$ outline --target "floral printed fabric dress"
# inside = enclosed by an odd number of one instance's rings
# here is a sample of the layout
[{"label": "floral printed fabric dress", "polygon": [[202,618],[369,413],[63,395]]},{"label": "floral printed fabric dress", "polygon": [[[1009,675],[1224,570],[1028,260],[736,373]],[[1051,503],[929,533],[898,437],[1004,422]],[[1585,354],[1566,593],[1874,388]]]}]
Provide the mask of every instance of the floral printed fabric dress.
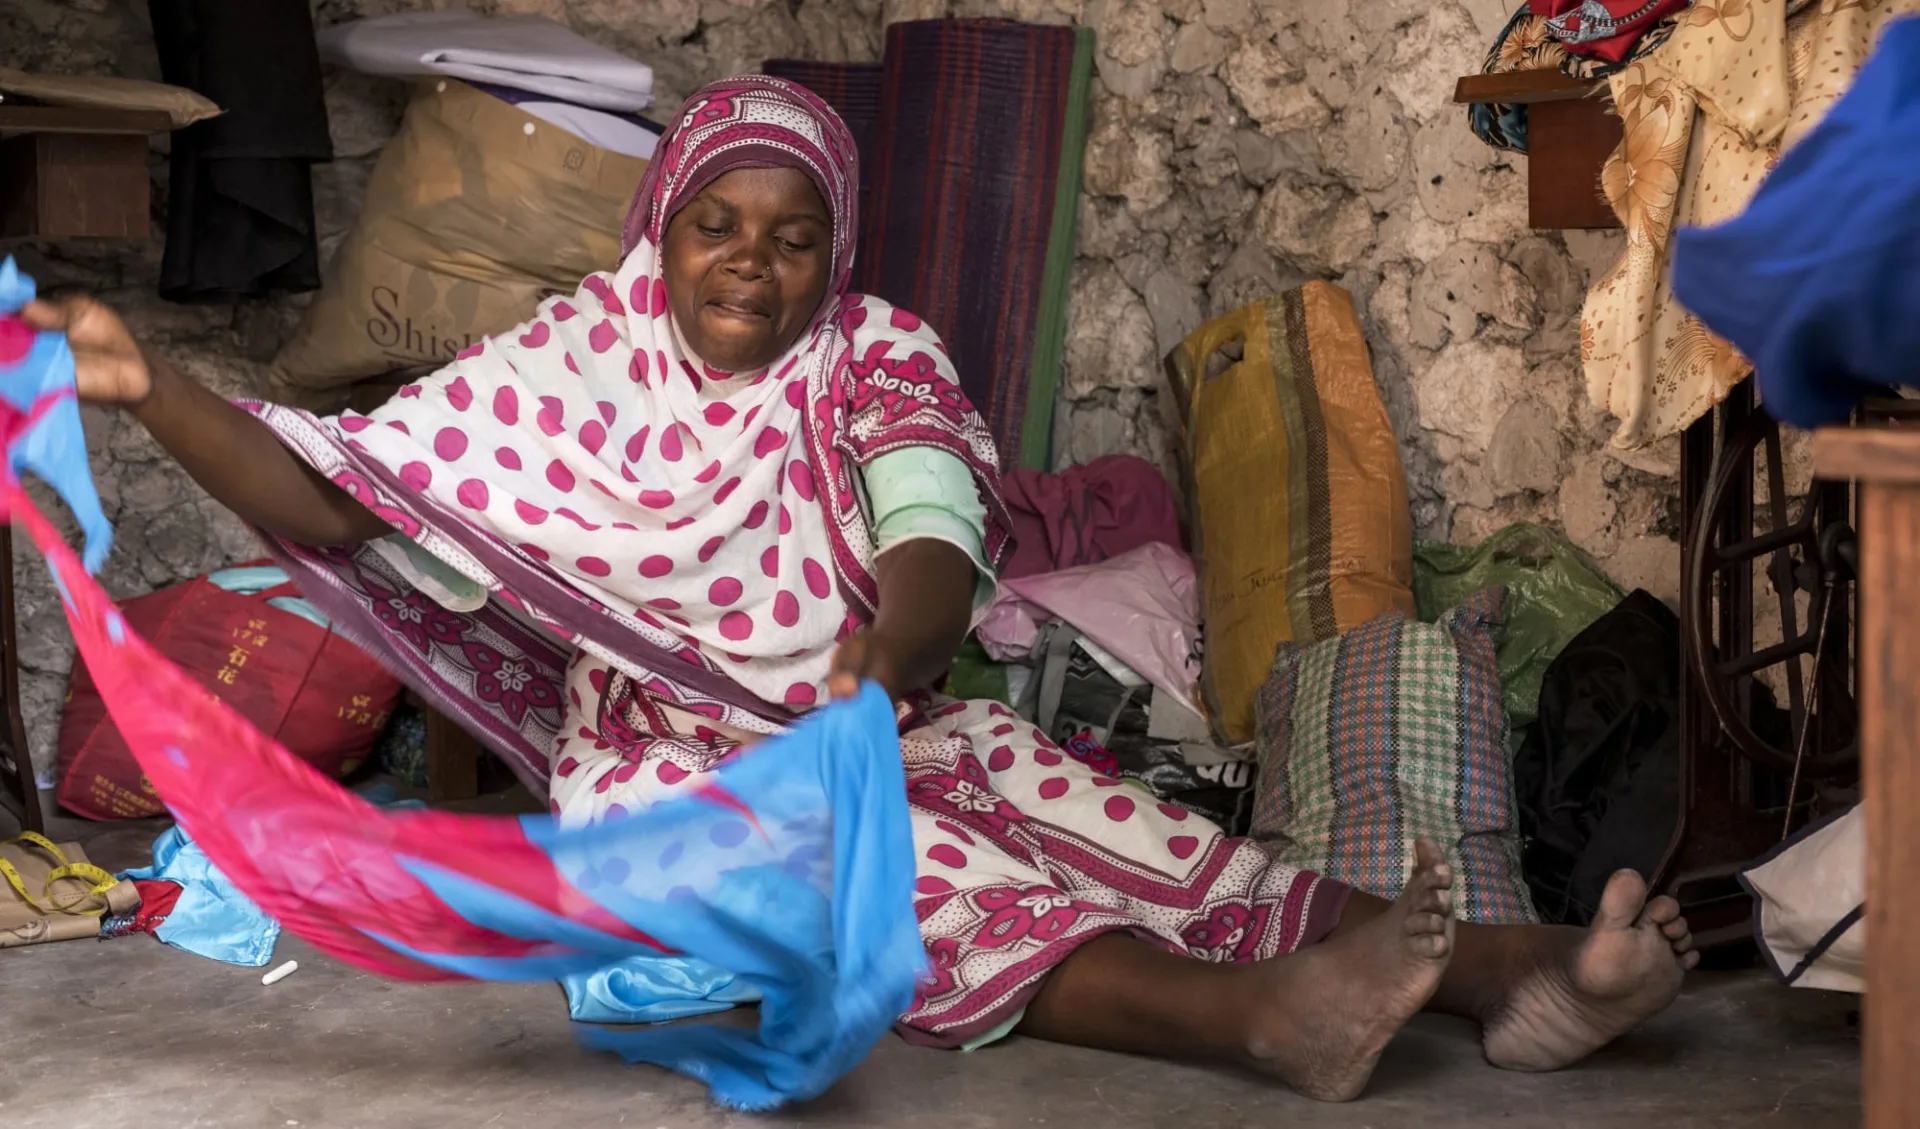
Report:
[{"label": "floral printed fabric dress", "polygon": [[[902,710],[902,741],[918,870],[916,909],[934,972],[898,1028],[909,1040],[943,1047],[972,1044],[1011,1028],[1046,975],[1080,945],[1105,932],[1120,931],[1199,960],[1240,963],[1289,953],[1324,938],[1337,922],[1348,892],[1344,885],[1272,860],[1263,848],[1078,760],[1002,705],[922,696]],[[657,701],[601,662],[583,657],[570,669],[566,734],[555,748],[552,796],[563,821],[585,821],[637,810],[687,788],[746,739]]]}]

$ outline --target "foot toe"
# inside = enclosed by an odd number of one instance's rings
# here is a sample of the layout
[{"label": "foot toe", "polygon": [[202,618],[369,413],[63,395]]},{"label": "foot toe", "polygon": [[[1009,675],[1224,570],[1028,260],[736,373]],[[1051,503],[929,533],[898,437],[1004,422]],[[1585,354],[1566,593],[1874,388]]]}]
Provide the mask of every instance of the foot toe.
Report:
[{"label": "foot toe", "polygon": [[1407,944],[1417,955],[1436,960],[1446,955],[1450,947],[1450,941],[1443,931],[1418,935],[1411,938]]},{"label": "foot toe", "polygon": [[1669,941],[1677,941],[1690,936],[1690,927],[1684,919],[1677,918],[1658,923],[1661,932]]},{"label": "foot toe", "polygon": [[1648,890],[1645,880],[1633,870],[1620,870],[1613,874],[1603,892],[1598,909],[1591,924],[1592,930],[1628,929],[1637,921],[1646,905]]},{"label": "foot toe", "polygon": [[1444,933],[1446,926],[1446,917],[1439,913],[1412,913],[1406,917],[1406,930],[1408,935],[1433,934]]},{"label": "foot toe", "polygon": [[1688,951],[1680,956],[1680,962],[1683,969],[1691,970],[1697,967],[1700,961],[1700,954],[1696,951]]},{"label": "foot toe", "polygon": [[1663,895],[1649,900],[1644,913],[1646,920],[1663,926],[1681,919],[1681,911],[1679,903],[1672,897]]}]

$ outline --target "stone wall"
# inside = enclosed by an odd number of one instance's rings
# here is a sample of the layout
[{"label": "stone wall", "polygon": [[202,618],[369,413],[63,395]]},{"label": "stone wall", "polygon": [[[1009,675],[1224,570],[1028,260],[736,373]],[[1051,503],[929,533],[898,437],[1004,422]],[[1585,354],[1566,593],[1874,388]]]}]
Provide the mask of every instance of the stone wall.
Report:
[{"label": "stone wall", "polygon": [[[1677,588],[1672,445],[1626,456],[1607,449],[1608,420],[1588,406],[1577,373],[1577,317],[1586,283],[1619,252],[1616,237],[1532,232],[1525,225],[1524,164],[1480,145],[1448,99],[1455,77],[1474,71],[1503,18],[1504,0],[1379,0],[1363,5],[1314,0],[663,0],[315,0],[320,24],[406,9],[456,6],[544,15],[654,65],[663,114],[700,83],[780,55],[875,60],[888,21],[947,16],[1085,23],[1098,33],[1096,86],[1057,452],[1062,463],[1125,450],[1171,466],[1171,410],[1158,360],[1203,319],[1312,277],[1336,280],[1353,293],[1369,334],[1376,375],[1401,438],[1421,535],[1472,541],[1515,519],[1556,523],[1622,581],[1671,597]],[[123,418],[88,410],[95,471],[119,541],[104,582],[124,598],[256,553],[248,535]],[[19,257],[44,283],[85,285],[116,305],[140,336],[224,394],[250,393],[297,318],[302,299],[211,307],[172,307],[154,297],[159,240],[145,247],[24,248]],[[0,0],[0,66],[158,77],[143,4],[137,0]],[[334,73],[326,91],[338,159],[315,172],[324,252],[351,227],[373,160],[400,120],[400,84]],[[47,769],[70,655],[61,614],[37,560],[17,564],[27,722],[38,765]],[[155,182],[164,207],[164,139],[155,146]]]}]

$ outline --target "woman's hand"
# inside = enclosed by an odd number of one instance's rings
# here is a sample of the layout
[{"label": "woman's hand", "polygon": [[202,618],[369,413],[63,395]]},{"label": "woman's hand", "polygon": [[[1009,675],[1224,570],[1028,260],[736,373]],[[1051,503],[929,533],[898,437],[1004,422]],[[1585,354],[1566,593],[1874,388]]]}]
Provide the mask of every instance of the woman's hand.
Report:
[{"label": "woman's hand", "polygon": [[938,539],[918,539],[902,542],[879,556],[876,571],[880,598],[877,619],[845,641],[836,651],[827,686],[834,699],[857,697],[863,680],[879,682],[896,703],[907,691],[931,687],[948,668],[968,631],[976,574],[971,558],[963,550]]},{"label": "woman's hand", "polygon": [[901,664],[898,658],[901,648],[887,636],[871,628],[864,628],[840,645],[834,655],[828,686],[830,696],[838,701],[857,697],[864,682],[869,680],[879,683],[896,702],[905,689],[900,680]]},{"label": "woman's hand", "polygon": [[137,405],[145,401],[153,389],[153,375],[140,349],[123,321],[111,308],[91,297],[82,295],[54,301],[34,301],[21,310],[21,318],[35,330],[64,332],[75,359],[77,397],[85,403]]},{"label": "woman's hand", "polygon": [[75,359],[77,396],[85,403],[123,405],[208,493],[249,523],[294,543],[319,547],[356,544],[391,532],[389,525],[291,452],[265,424],[157,358],[150,363],[118,314],[90,296],[29,303],[20,314],[36,330],[64,332]]}]

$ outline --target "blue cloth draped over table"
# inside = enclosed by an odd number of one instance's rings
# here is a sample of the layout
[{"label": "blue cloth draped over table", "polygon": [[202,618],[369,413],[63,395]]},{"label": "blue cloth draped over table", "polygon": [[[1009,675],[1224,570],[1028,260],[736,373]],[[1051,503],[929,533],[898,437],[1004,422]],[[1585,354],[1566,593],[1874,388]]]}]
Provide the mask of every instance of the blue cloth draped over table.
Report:
[{"label": "blue cloth draped over table", "polygon": [[1850,89],[1814,130],[1784,156],[1742,215],[1718,227],[1683,230],[1675,238],[1672,287],[1677,298],[1715,332],[1739,348],[1754,364],[1762,401],[1776,418],[1803,428],[1843,422],[1862,397],[1895,385],[1920,383],[1920,16],[1893,22]]}]

